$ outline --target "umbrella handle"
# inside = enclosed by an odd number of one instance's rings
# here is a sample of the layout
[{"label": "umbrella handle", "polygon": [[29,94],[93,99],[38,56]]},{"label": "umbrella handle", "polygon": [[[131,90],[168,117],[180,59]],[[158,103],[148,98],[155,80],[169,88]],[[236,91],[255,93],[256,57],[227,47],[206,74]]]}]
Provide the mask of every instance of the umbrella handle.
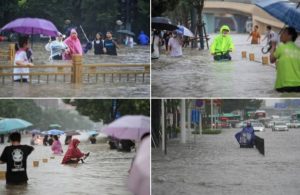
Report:
[{"label": "umbrella handle", "polygon": [[87,41],[90,42],[85,33],[81,25],[80,26],[80,27]]}]

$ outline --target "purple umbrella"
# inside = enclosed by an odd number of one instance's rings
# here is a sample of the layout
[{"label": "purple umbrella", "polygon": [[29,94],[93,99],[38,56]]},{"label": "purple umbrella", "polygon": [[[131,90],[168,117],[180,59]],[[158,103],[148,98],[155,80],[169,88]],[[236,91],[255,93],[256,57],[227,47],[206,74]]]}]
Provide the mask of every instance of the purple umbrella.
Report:
[{"label": "purple umbrella", "polygon": [[38,18],[19,18],[7,24],[2,28],[1,27],[1,31],[5,31],[12,32],[29,35],[40,34],[42,34],[48,36],[57,36],[58,31],[54,24],[51,22],[47,20]]},{"label": "purple umbrella", "polygon": [[133,115],[127,115],[115,120],[107,126],[103,128],[103,132],[111,136],[119,139],[123,139],[140,140],[142,136],[146,133],[150,133],[150,118],[145,116],[139,115],[141,116]]}]

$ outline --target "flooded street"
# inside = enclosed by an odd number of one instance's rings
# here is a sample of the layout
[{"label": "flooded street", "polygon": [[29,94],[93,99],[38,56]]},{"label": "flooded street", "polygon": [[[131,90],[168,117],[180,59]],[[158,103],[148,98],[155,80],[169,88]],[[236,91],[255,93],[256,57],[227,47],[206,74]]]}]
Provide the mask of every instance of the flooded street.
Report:
[{"label": "flooded street", "polygon": [[267,194],[273,195],[278,194],[300,194],[300,129],[291,129],[287,132],[272,132],[270,128],[263,132],[258,132],[257,135],[265,139],[265,156],[263,156],[255,149],[240,149],[234,135],[240,129],[223,129],[221,134],[217,135],[202,135],[197,137],[195,142],[193,136],[188,136],[190,141],[186,144],[179,144],[178,140],[169,141],[167,148],[168,154],[165,156],[157,149],[152,150],[152,195],[171,194],[189,194],[193,195],[202,194]]},{"label": "flooded street", "polygon": [[[121,82],[116,74],[113,81],[108,75],[105,81],[101,75],[96,83],[95,77],[87,78],[87,76],[83,77],[83,84],[77,85],[70,83],[70,76],[66,76],[65,81],[61,75],[57,77],[57,82],[54,81],[54,76],[50,76],[50,82],[46,84],[46,76],[42,76],[40,82],[37,81],[37,77],[33,77],[33,84],[28,84],[12,83],[11,78],[7,77],[5,79],[5,84],[2,84],[2,77],[1,82],[0,96],[3,97],[99,97],[97,96],[106,97],[149,97],[150,93],[150,75],[145,75],[144,82],[142,75],[138,75],[135,81],[135,76],[131,74],[128,81],[126,75],[122,75]],[[83,57],[83,64],[149,64],[150,62],[149,46],[137,46],[133,48],[123,46],[118,51],[118,56],[106,56],[108,55],[95,56],[92,49]],[[71,61],[52,62],[48,60],[49,56],[49,52],[44,49],[45,43],[34,43],[33,47],[34,57],[34,64],[37,65],[66,64],[71,64]],[[108,70],[130,70],[139,71],[143,69],[139,68],[112,68]],[[8,43],[0,43],[0,50],[8,50]],[[57,71],[52,69],[40,70],[42,69],[33,69],[32,71],[42,72],[49,71]],[[1,58],[0,64],[4,65],[9,64]]]},{"label": "flooded street", "polygon": [[[157,97],[240,97],[295,97],[300,95],[296,93],[278,93],[274,90],[274,86],[276,77],[276,71],[274,65],[270,65],[262,66],[261,59],[262,55],[261,50],[265,43],[258,45],[251,45],[247,39],[248,35],[242,34],[235,34],[231,36],[235,45],[235,49],[232,55],[232,61],[226,62],[214,62],[208,50],[200,51],[196,49],[184,48],[183,57],[179,58],[172,58],[163,54],[156,60],[152,60],[152,96]],[[255,60],[260,62],[251,62],[247,59],[242,59],[241,51],[247,51],[247,58],[250,51],[255,54]],[[210,40],[209,45],[213,41],[214,34]]]},{"label": "flooded street", "polygon": [[[55,156],[55,159],[49,159],[53,156],[49,146],[33,146],[36,148],[28,158],[27,163],[27,171],[29,179],[27,187],[23,186],[5,187],[5,180],[0,180],[1,185],[3,186],[0,190],[0,195],[24,194],[31,195],[50,194],[48,193],[59,194],[76,194],[80,195],[93,194],[101,194],[116,195],[120,194],[127,195],[131,194],[127,189],[127,184],[128,170],[131,164],[132,159],[135,153],[123,153],[108,149],[108,144],[103,143],[91,144],[87,141],[89,135],[83,134],[75,137],[81,140],[79,147],[82,152],[90,152],[90,156],[85,160],[86,164],[70,165],[62,165],[61,163],[63,156]],[[29,137],[22,139],[22,144],[29,144],[30,140]],[[34,160],[39,160],[39,167],[33,167],[32,162]],[[48,158],[48,163],[43,163],[42,158]],[[1,170],[5,170],[6,165],[0,165]],[[64,135],[59,139],[64,144]],[[67,152],[67,146],[63,145],[64,152]],[[0,145],[1,153],[5,145]]]}]

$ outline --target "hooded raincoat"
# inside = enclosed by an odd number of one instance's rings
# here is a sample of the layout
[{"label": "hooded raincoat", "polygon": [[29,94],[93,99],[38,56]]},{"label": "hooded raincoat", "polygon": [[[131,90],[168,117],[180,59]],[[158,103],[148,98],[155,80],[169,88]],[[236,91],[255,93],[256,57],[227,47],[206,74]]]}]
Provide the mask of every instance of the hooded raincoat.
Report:
[{"label": "hooded raincoat", "polygon": [[[222,30],[228,30],[230,33],[230,29],[227,25],[223,25],[220,30],[220,34],[216,36],[210,48],[210,52],[213,54],[220,55],[222,55],[222,53],[225,53],[230,50],[234,50],[234,45],[231,36],[229,35],[224,36],[222,32],[224,31]],[[221,53],[218,53],[219,52]]]},{"label": "hooded raincoat", "polygon": [[79,159],[83,157],[84,155],[85,154],[81,152],[78,148],[79,147],[77,147],[80,142],[78,139],[72,139],[70,143],[67,151],[62,161],[62,164],[66,164],[72,160],[74,158],[76,158],[79,162]]},{"label": "hooded raincoat", "polygon": [[[68,47],[69,48],[69,52],[68,53],[64,53],[64,59],[66,60],[70,60],[72,59],[72,55],[77,54],[82,55],[83,49],[82,51],[82,47],[80,41],[78,37],[72,37],[72,35],[70,35],[64,42]],[[72,31],[76,32],[73,28]]]}]

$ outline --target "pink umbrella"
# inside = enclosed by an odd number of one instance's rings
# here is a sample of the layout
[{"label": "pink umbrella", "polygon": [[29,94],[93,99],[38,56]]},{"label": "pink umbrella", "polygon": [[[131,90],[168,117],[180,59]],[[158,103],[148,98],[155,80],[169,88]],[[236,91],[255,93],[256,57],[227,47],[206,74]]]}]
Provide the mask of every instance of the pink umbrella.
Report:
[{"label": "pink umbrella", "polygon": [[103,132],[111,136],[119,139],[123,139],[140,140],[142,136],[146,133],[150,133],[150,118],[145,116],[139,115],[127,115],[115,120],[107,126],[103,128]]},{"label": "pink umbrella", "polygon": [[143,139],[139,148],[130,170],[130,174],[128,180],[128,187],[130,191],[134,194],[143,195],[150,195],[150,136],[147,136],[147,137]]}]

